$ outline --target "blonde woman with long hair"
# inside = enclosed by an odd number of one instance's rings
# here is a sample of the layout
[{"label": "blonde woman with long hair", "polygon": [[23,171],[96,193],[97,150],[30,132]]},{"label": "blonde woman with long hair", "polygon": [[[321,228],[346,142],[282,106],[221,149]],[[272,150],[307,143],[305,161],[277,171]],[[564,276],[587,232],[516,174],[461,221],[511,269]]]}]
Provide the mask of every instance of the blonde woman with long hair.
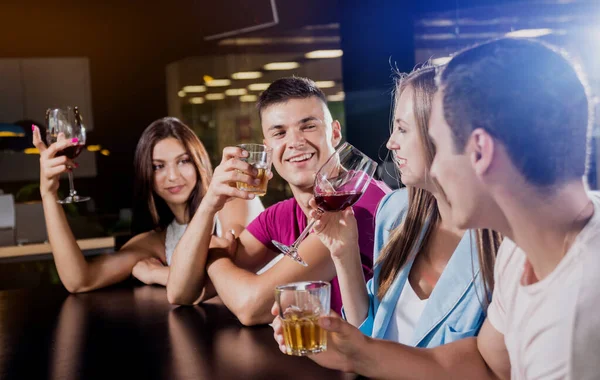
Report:
[{"label": "blonde woman with long hair", "polygon": [[[433,347],[477,334],[485,318],[485,312],[493,286],[493,265],[501,239],[500,234],[487,230],[462,230],[453,226],[449,217],[449,206],[442,191],[428,174],[434,157],[434,148],[428,136],[428,125],[432,99],[436,90],[434,66],[424,66],[407,75],[398,77],[394,99],[393,126],[387,145],[406,187],[395,191],[382,199],[376,215],[374,258],[374,277],[366,285],[361,270],[358,252],[356,223],[351,208],[339,213],[325,213],[315,227],[315,232],[329,249],[339,278],[345,318],[365,334],[377,338],[390,340],[417,347]],[[283,338],[280,332],[280,320],[275,320],[275,338],[283,349]],[[312,217],[320,217],[313,210]]]}]

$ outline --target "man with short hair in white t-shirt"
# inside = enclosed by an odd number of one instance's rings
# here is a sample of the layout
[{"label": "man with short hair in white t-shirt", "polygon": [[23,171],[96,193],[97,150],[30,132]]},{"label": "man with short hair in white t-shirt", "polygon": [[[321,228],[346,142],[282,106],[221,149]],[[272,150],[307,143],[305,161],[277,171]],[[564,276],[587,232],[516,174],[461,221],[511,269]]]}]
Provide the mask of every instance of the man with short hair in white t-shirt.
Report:
[{"label": "man with short hair in white t-shirt", "polygon": [[[371,339],[337,317],[322,318],[320,324],[331,332],[327,352],[311,357],[322,365],[377,378],[538,379],[600,379],[600,194],[586,191],[584,181],[592,117],[585,85],[567,58],[555,49],[533,40],[499,39],[459,52],[438,75],[439,89],[433,101],[429,132],[437,151],[430,171],[446,195],[453,220],[459,228],[492,228],[504,234],[506,238],[499,251],[495,267],[496,282],[487,318],[477,338],[469,338],[431,349],[415,349],[395,343]],[[282,340],[276,327],[276,340]]]}]

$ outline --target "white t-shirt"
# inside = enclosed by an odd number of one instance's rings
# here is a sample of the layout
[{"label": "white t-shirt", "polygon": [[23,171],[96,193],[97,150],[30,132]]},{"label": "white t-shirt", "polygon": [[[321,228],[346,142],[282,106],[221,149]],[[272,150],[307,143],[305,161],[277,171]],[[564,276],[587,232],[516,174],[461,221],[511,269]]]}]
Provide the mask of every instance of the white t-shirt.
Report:
[{"label": "white t-shirt", "polygon": [[412,345],[412,340],[415,329],[426,305],[428,299],[421,300],[414,290],[410,283],[407,279],[394,310],[394,314],[390,321],[388,328],[385,334],[384,339],[401,343],[407,345]]},{"label": "white t-shirt", "polygon": [[488,310],[488,319],[495,328],[503,334],[511,365],[511,379],[600,379],[600,194],[596,192],[588,194],[594,205],[594,214],[588,223],[578,235],[566,255],[549,275],[541,281],[525,286],[520,283],[526,261],[525,253],[509,239],[505,239],[499,251],[495,267],[495,288],[491,305]]},{"label": "white t-shirt", "polygon": [[[167,226],[165,240],[165,254],[168,267],[171,265],[172,257],[174,251],[179,241],[185,232],[187,228],[188,224],[179,224],[174,218],[173,221]],[[222,230],[221,225],[217,216],[215,216],[213,230],[213,234],[217,236],[222,236]]]}]

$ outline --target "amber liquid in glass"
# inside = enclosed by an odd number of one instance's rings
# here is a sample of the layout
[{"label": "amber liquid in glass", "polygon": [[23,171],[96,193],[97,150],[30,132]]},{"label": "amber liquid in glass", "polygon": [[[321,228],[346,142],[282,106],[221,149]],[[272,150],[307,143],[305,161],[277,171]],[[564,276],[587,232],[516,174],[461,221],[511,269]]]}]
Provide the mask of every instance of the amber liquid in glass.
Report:
[{"label": "amber liquid in glass", "polygon": [[288,355],[303,356],[310,354],[314,354],[325,351],[327,346],[327,331],[321,328],[318,323],[319,315],[312,312],[290,311],[286,311],[282,320],[285,343]]},{"label": "amber liquid in glass", "polygon": [[265,195],[267,191],[268,177],[268,173],[266,168],[256,167],[258,171],[258,174],[256,178],[260,179],[260,184],[256,186],[250,185],[246,183],[242,182],[236,182],[236,186],[238,189],[256,194],[257,196],[261,196]]}]

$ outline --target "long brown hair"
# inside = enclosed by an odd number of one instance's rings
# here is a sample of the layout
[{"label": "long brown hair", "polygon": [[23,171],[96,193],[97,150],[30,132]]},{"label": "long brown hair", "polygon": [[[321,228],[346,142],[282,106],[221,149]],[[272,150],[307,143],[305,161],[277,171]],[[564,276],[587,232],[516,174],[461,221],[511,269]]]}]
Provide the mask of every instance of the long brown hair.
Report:
[{"label": "long brown hair", "polygon": [[[377,298],[382,299],[401,270],[417,251],[425,249],[434,230],[440,221],[440,215],[435,197],[429,192],[424,189],[408,186],[409,201],[405,219],[391,231],[388,242],[384,247],[376,264],[380,266]],[[406,75],[398,74],[394,94],[394,106],[398,102],[401,95],[404,91],[411,91],[413,98],[413,110],[421,142],[424,148],[427,166],[431,167],[435,154],[435,150],[428,134],[429,118],[433,96],[436,90],[435,77],[435,66],[425,65]],[[485,229],[471,231],[476,237],[481,274],[483,279],[485,305],[487,306],[494,285],[493,270],[496,254],[502,238],[499,233]],[[419,245],[420,239],[422,233],[422,239]]]},{"label": "long brown hair", "polygon": [[194,163],[197,178],[197,182],[188,199],[186,208],[189,218],[193,216],[208,188],[212,175],[212,169],[207,151],[202,143],[192,130],[178,119],[173,117],[167,117],[156,120],[145,129],[140,138],[136,149],[134,161],[135,179],[135,194],[136,206],[133,217],[133,232],[138,233],[153,230],[161,231],[172,222],[174,215],[166,203],[154,190],[154,172],[152,164],[152,156],[155,145],[160,141],[167,138],[175,138],[182,144]]}]

